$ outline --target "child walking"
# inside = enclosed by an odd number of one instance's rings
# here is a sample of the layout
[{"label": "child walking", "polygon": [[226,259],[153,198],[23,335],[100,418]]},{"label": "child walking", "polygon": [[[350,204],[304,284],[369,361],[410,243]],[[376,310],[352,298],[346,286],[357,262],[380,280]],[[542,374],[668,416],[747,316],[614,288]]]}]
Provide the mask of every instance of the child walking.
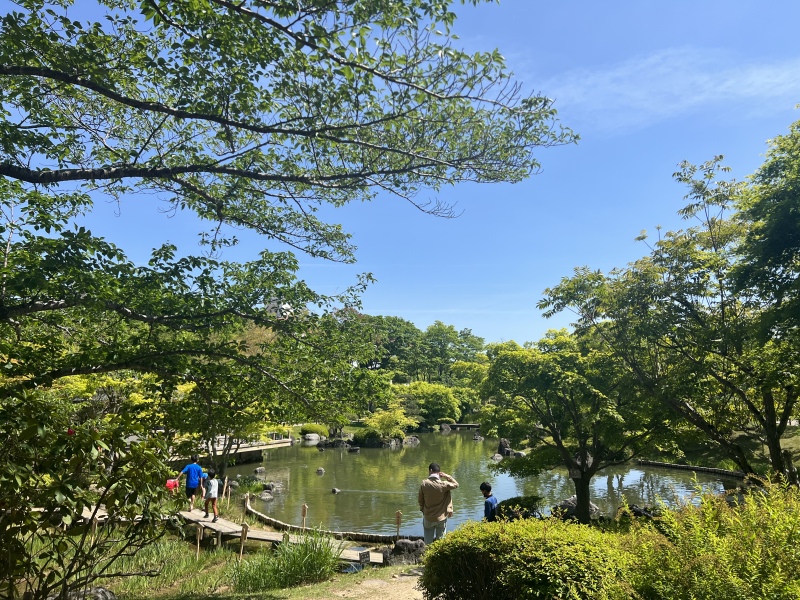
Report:
[{"label": "child walking", "polygon": [[209,470],[205,488],[205,513],[204,518],[209,518],[209,503],[211,503],[214,516],[211,522],[216,522],[218,519],[218,509],[217,502],[219,487],[219,482],[214,471]]}]

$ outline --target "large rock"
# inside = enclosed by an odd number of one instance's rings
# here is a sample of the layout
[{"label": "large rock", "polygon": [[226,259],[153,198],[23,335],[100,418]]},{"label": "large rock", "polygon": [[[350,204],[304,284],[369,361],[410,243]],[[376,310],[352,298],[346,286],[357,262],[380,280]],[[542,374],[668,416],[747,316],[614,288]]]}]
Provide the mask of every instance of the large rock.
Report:
[{"label": "large rock", "polygon": [[379,550],[383,555],[385,565],[408,564],[419,564],[426,547],[424,541],[420,540],[398,539],[393,547],[387,547]]},{"label": "large rock", "polygon": [[[576,519],[577,497],[574,495],[562,501],[551,509],[554,514],[558,514],[564,519]],[[600,508],[590,501],[590,518],[597,518],[600,514]]]},{"label": "large rock", "polygon": [[[67,598],[69,600],[117,600],[116,595],[111,591],[102,587],[94,587],[84,590],[72,591],[68,593]],[[54,600],[59,596],[55,595],[47,597],[47,600]]]},{"label": "large rock", "polygon": [[511,456],[513,452],[509,440],[505,438],[501,438],[499,441],[499,444],[497,453],[503,456]]},{"label": "large rock", "polygon": [[269,483],[264,484],[264,490],[269,492],[273,494],[283,492],[283,483],[270,481]]}]

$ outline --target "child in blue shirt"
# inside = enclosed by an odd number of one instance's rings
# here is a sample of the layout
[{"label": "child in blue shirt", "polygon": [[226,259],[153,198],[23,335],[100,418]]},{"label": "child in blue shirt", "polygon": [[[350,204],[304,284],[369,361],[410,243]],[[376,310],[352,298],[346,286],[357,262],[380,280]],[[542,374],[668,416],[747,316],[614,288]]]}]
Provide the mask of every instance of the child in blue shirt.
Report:
[{"label": "child in blue shirt", "polygon": [[484,506],[484,517],[487,521],[492,522],[497,520],[497,511],[498,499],[492,495],[492,486],[487,482],[480,483],[480,489],[485,499]]},{"label": "child in blue shirt", "polygon": [[186,474],[187,476],[185,487],[185,494],[190,503],[189,510],[194,510],[195,499],[198,489],[201,488],[203,472],[202,468],[199,464],[199,456],[196,454],[191,457],[192,463],[185,466],[176,479],[180,480],[181,475]]}]

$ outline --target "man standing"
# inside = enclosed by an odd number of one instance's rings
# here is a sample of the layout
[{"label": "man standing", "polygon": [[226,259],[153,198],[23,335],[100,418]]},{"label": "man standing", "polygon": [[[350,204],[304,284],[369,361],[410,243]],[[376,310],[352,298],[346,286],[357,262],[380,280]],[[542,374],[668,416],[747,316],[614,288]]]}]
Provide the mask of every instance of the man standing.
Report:
[{"label": "man standing", "polygon": [[187,474],[185,489],[186,496],[189,501],[189,511],[194,510],[195,498],[198,490],[201,486],[203,476],[203,472],[202,468],[199,464],[199,458],[196,454],[191,457],[192,462],[184,467],[177,477],[179,482],[182,474]]},{"label": "man standing", "polygon": [[432,462],[429,466],[429,476],[421,484],[418,495],[418,502],[423,515],[424,542],[427,546],[434,541],[441,538],[446,534],[447,520],[453,513],[453,507],[451,495],[451,491],[459,486],[458,482],[451,476],[441,471],[439,464]]},{"label": "man standing", "polygon": [[492,486],[487,482],[480,483],[480,490],[485,498],[484,509],[484,517],[489,523],[497,520],[497,510],[498,500],[492,493]]}]

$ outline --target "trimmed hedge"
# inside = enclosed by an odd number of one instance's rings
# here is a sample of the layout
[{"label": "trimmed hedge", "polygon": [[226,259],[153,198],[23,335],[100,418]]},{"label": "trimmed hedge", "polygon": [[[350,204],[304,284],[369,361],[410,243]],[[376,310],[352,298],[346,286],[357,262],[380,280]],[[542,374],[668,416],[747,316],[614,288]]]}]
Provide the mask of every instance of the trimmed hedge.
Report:
[{"label": "trimmed hedge", "polygon": [[631,557],[619,546],[620,538],[591,527],[552,519],[541,520],[536,519],[488,523],[468,523],[431,545],[423,556],[424,569],[420,582],[427,599],[462,598],[496,600],[559,599],[563,600],[594,599],[622,599],[631,597],[625,579],[626,568]]}]

